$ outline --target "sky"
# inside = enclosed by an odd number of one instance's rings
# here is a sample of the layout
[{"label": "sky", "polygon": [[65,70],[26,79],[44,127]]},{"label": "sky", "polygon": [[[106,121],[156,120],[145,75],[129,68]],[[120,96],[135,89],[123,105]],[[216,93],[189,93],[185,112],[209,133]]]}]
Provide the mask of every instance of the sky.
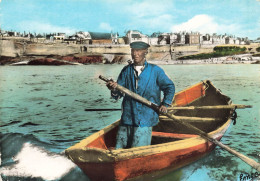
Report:
[{"label": "sky", "polygon": [[118,32],[120,36],[124,36],[128,30],[138,30],[147,35],[151,35],[154,32],[178,32],[182,31],[191,32],[199,32],[203,34],[214,34],[212,33],[233,35],[237,37],[249,37],[249,39],[254,40],[260,37],[260,0],[137,0],[45,0],[0,0],[0,29],[11,31],[38,33],[63,32],[68,34],[72,34],[79,31],[102,32]]}]

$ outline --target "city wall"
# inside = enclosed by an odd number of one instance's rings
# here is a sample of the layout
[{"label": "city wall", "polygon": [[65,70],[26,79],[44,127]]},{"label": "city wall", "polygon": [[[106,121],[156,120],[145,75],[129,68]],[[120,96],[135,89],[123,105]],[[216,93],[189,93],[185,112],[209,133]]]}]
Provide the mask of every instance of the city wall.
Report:
[{"label": "city wall", "polygon": [[76,54],[80,53],[80,48],[77,46],[70,45],[54,44],[28,44],[27,46],[26,44],[24,55],[29,55],[42,56],[55,55],[59,55],[63,56],[67,55]]},{"label": "city wall", "polygon": [[0,56],[12,57],[16,57],[21,55],[22,51],[21,53],[22,49],[19,46],[15,45],[16,44],[12,41],[8,40],[0,40]]},{"label": "city wall", "polygon": [[[129,45],[93,45],[83,44],[47,43],[32,43],[27,41],[5,40],[0,40],[0,56],[14,57],[29,56],[39,56],[60,55],[62,56],[78,54],[89,55],[101,55],[106,58],[110,61],[116,56],[122,56],[125,61],[131,59],[130,50]],[[201,53],[208,53],[213,52],[214,46],[203,46],[199,45],[187,46],[158,45],[157,45],[149,47],[149,53],[147,59],[151,60],[162,61],[173,61],[182,56]],[[254,50],[258,45],[239,45],[245,47],[252,47]],[[237,45],[228,45],[231,46],[239,46]]]}]

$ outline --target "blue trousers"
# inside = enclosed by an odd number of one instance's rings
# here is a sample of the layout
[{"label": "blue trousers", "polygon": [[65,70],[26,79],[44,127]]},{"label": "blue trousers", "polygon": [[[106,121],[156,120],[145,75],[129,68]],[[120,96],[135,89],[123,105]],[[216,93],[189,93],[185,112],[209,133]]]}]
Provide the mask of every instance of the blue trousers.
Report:
[{"label": "blue trousers", "polygon": [[137,127],[126,125],[119,125],[119,127],[116,140],[116,149],[129,148],[143,146],[149,145],[151,144],[152,132],[152,127]]}]

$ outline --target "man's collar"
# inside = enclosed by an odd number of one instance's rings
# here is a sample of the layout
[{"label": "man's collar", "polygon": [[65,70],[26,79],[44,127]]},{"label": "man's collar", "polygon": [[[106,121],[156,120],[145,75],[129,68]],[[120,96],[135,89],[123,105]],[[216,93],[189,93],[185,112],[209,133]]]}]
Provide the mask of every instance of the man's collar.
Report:
[{"label": "man's collar", "polygon": [[[148,64],[148,63],[145,59],[145,61],[143,65],[145,68]],[[136,66],[133,62],[132,64],[134,68]],[[138,66],[138,65],[137,64],[137,66]]]},{"label": "man's collar", "polygon": [[145,67],[149,64],[148,63],[145,59],[144,65]]},{"label": "man's collar", "polygon": [[138,68],[136,67],[141,67],[140,71],[141,70],[142,72],[145,68],[145,64],[143,65],[138,66],[140,65],[134,65],[133,67],[135,71],[138,71]]}]

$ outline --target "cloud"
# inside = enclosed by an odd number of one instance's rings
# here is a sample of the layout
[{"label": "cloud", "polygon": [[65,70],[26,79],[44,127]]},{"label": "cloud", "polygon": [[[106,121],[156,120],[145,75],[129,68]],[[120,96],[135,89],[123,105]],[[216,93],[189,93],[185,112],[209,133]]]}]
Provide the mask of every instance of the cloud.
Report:
[{"label": "cloud", "polygon": [[144,27],[149,30],[152,31],[168,31],[169,29],[169,23],[173,22],[173,16],[169,14],[163,14],[158,16],[152,17],[150,17],[137,19],[130,24],[129,26],[132,27],[140,28]]},{"label": "cloud", "polygon": [[166,12],[171,9],[172,5],[172,2],[168,0],[154,1],[150,1],[146,0],[142,2],[135,2],[125,7],[126,12],[138,18],[147,17],[151,17],[164,14]]},{"label": "cloud", "polygon": [[106,31],[111,31],[113,29],[110,25],[110,24],[102,22],[101,24],[100,22],[99,28]]},{"label": "cloud", "polygon": [[62,33],[71,34],[75,33],[78,30],[69,27],[65,27],[53,25],[48,23],[44,23],[33,21],[23,21],[19,23],[20,29],[23,29],[24,31],[40,33],[49,33],[54,32],[58,33],[58,32]]},{"label": "cloud", "polygon": [[173,3],[171,0],[162,0],[158,1],[154,0],[145,0],[141,1],[131,1],[127,3],[129,4],[123,5],[123,9],[122,11],[126,13],[129,18],[129,19],[125,26],[130,29],[137,29],[142,31],[143,30],[147,33],[151,33],[157,31],[169,31],[169,24],[173,24],[174,17],[171,12],[175,11],[174,10]]},{"label": "cloud", "polygon": [[231,34],[238,31],[241,27],[239,25],[235,24],[223,24],[216,22],[216,20],[212,17],[208,15],[204,14],[200,14],[202,15],[197,15],[192,18],[186,22],[180,24],[174,25],[171,27],[171,31],[173,32],[188,31],[186,32],[194,31],[192,32],[197,31],[201,33],[217,33],[222,34],[226,33]]}]

